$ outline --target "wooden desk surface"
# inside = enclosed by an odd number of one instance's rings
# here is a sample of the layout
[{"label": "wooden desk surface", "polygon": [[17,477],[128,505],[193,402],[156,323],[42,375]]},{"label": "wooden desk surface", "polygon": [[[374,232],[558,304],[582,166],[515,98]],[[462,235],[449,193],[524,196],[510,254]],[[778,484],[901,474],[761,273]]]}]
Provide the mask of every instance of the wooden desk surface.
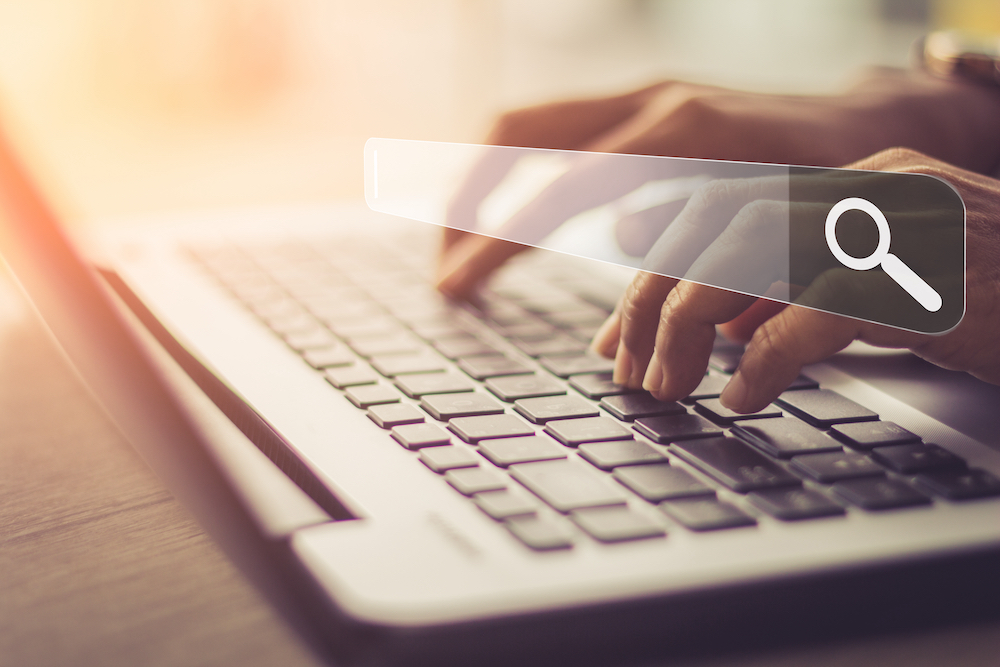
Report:
[{"label": "wooden desk surface", "polygon": [[[311,666],[319,663],[233,568],[116,431],[49,341],[36,318],[6,280],[0,280],[0,665],[148,666],[171,665],[256,665]],[[751,655],[700,660],[684,664],[719,667],[784,666],[944,665],[995,666],[1000,655],[1000,624],[996,621],[904,635],[860,639]]]}]

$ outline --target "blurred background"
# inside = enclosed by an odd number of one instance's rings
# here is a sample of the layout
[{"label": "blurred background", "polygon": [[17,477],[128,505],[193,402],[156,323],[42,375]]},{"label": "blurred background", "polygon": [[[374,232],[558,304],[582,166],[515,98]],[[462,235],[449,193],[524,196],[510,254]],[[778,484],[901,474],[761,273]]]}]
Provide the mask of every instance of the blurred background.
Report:
[{"label": "blurred background", "polygon": [[480,141],[501,110],[558,98],[619,92],[663,78],[679,78],[752,90],[794,93],[836,93],[872,65],[907,66],[912,42],[928,30],[947,27],[1000,32],[1000,0],[377,0],[0,0],[0,105],[15,122],[15,134],[76,217],[92,219],[174,209],[322,201],[362,197],[362,146],[369,136],[468,142]]}]

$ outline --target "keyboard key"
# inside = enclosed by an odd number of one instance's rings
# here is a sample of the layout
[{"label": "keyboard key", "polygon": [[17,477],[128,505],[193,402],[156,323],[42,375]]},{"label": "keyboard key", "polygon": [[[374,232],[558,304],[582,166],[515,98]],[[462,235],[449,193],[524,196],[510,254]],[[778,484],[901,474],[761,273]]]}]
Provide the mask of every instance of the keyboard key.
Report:
[{"label": "keyboard key", "polygon": [[725,425],[731,425],[737,421],[782,417],[782,411],[772,404],[757,412],[746,414],[737,413],[723,406],[719,399],[701,399],[694,404],[696,410],[718,424]]},{"label": "keyboard key", "polygon": [[730,345],[717,345],[710,357],[709,365],[714,369],[727,374],[732,374],[737,369],[744,350],[742,346]]},{"label": "keyboard key", "polygon": [[464,338],[448,338],[436,341],[434,344],[435,349],[448,358],[453,360],[466,357],[489,355],[496,355],[499,353],[496,348],[467,334]]},{"label": "keyboard key", "polygon": [[349,342],[363,344],[374,339],[387,338],[397,341],[411,344],[415,349],[419,345],[406,334],[406,330],[397,322],[389,316],[377,317],[362,316],[349,318],[333,317],[324,318],[324,323],[337,335]]},{"label": "keyboard key", "polygon": [[635,393],[641,391],[631,389],[625,386],[612,383],[612,373],[582,374],[572,376],[569,380],[569,384],[588,398],[595,400],[599,400],[607,396]]},{"label": "keyboard key", "polygon": [[556,396],[522,399],[515,402],[515,410],[530,421],[537,424],[542,424],[552,420],[561,419],[587,417],[596,417],[599,413],[598,409],[590,403],[579,397],[562,395]]},{"label": "keyboard key", "polygon": [[636,419],[635,427],[638,432],[661,444],[666,444],[683,440],[719,436],[725,432],[718,426],[698,415],[692,414],[679,415]]},{"label": "keyboard key", "polygon": [[555,509],[562,512],[583,508],[625,504],[626,497],[623,491],[609,480],[593,469],[577,462],[565,460],[515,464],[510,469],[513,477]]},{"label": "keyboard key", "polygon": [[375,370],[387,377],[392,378],[400,375],[442,372],[447,368],[446,363],[438,357],[427,354],[394,354],[392,355],[381,355],[372,357],[370,361]]},{"label": "keyboard key", "polygon": [[513,464],[529,462],[562,459],[567,457],[566,450],[548,437],[533,435],[532,436],[494,439],[483,441],[479,447],[479,452],[497,466],[506,467]]},{"label": "keyboard key", "polygon": [[345,392],[346,397],[358,408],[365,409],[378,404],[395,403],[400,401],[401,397],[397,390],[390,386],[378,384],[349,387]]},{"label": "keyboard key", "polygon": [[542,551],[571,548],[573,543],[571,530],[564,523],[548,518],[540,518],[533,516],[509,518],[504,524],[513,535],[531,549]]},{"label": "keyboard key", "polygon": [[396,426],[423,422],[425,418],[424,414],[414,406],[404,403],[391,403],[371,406],[366,415],[382,428],[390,429]]},{"label": "keyboard key", "polygon": [[490,517],[497,520],[503,520],[514,517],[534,515],[538,506],[537,502],[525,494],[508,490],[477,493],[473,497],[474,502]]},{"label": "keyboard key", "polygon": [[445,421],[460,417],[501,414],[504,410],[503,406],[484,393],[471,393],[445,394],[434,394],[426,396],[421,400],[421,407],[437,420]]},{"label": "keyboard key", "polygon": [[683,401],[687,403],[692,403],[700,399],[715,398],[719,397],[727,384],[730,378],[716,375],[706,375],[695,389]]},{"label": "keyboard key", "polygon": [[580,456],[597,467],[606,470],[611,470],[620,466],[658,463],[666,461],[666,457],[647,443],[633,440],[587,443],[579,446]]},{"label": "keyboard key", "polygon": [[734,438],[723,437],[679,442],[672,445],[673,450],[682,458],[736,492],[742,493],[765,488],[789,486],[799,486],[801,481],[778,464],[743,442]]},{"label": "keyboard key", "polygon": [[785,392],[781,395],[777,402],[792,413],[813,425],[822,428],[828,428],[835,424],[851,422],[873,421],[878,419],[879,415],[829,389],[808,389]]},{"label": "keyboard key", "polygon": [[392,427],[390,434],[394,439],[408,449],[415,450],[425,447],[452,444],[449,434],[437,425],[424,423],[416,423]]},{"label": "keyboard key", "polygon": [[877,447],[872,450],[871,455],[874,459],[898,473],[907,474],[913,474],[935,470],[958,469],[965,469],[965,461],[959,457],[936,445],[930,444],[915,443],[911,444]]},{"label": "keyboard key", "polygon": [[805,474],[816,481],[823,483],[830,483],[847,479],[884,475],[884,469],[867,456],[857,452],[838,452],[834,453],[808,454],[794,457],[791,464],[792,468]]},{"label": "keyboard key", "polygon": [[598,327],[607,319],[608,315],[603,309],[596,308],[592,309],[580,310],[549,314],[543,317],[548,322],[553,325],[564,329],[588,326]]},{"label": "keyboard key", "polygon": [[354,354],[345,346],[339,344],[316,349],[306,350],[303,354],[303,359],[313,367],[320,370],[325,368],[352,365],[356,360]]},{"label": "keyboard key", "polygon": [[444,476],[446,481],[463,495],[470,496],[481,492],[504,490],[508,483],[506,478],[494,471],[479,467],[464,468],[447,471]]},{"label": "keyboard key", "polygon": [[832,488],[837,495],[852,503],[864,509],[874,511],[929,504],[931,500],[906,484],[895,479],[875,478],[865,478],[841,481],[834,484]]},{"label": "keyboard key", "polygon": [[779,488],[754,491],[748,494],[748,499],[761,509],[778,519],[785,521],[794,521],[815,518],[841,515],[845,514],[844,508],[832,500],[818,492],[801,488]]},{"label": "keyboard key", "polygon": [[514,345],[525,354],[532,357],[579,354],[587,349],[587,344],[565,335],[556,335],[545,338],[528,340],[519,339],[514,341]]},{"label": "keyboard key", "polygon": [[326,380],[336,388],[341,389],[361,385],[372,384],[378,381],[379,377],[375,372],[366,365],[360,364],[354,364],[356,365],[339,368],[334,368],[326,370],[324,374]]},{"label": "keyboard key", "polygon": [[536,374],[496,377],[486,380],[485,385],[489,390],[499,398],[507,402],[511,402],[521,399],[561,395],[567,393],[561,384],[550,377]]},{"label": "keyboard key", "polygon": [[507,338],[517,338],[523,340],[541,340],[552,336],[555,330],[551,325],[532,319],[528,321],[520,323],[515,323],[499,328],[502,335]]},{"label": "keyboard key", "polygon": [[687,413],[685,408],[677,402],[661,402],[647,392],[627,394],[604,397],[599,404],[619,420],[633,421],[637,418]]},{"label": "keyboard key", "polygon": [[348,344],[356,353],[365,358],[399,354],[415,354],[421,350],[421,343],[406,335],[398,336],[367,338],[355,340],[349,339]]},{"label": "keyboard key", "polygon": [[449,446],[442,446],[427,447],[420,450],[419,459],[429,468],[435,472],[442,473],[453,469],[477,467],[480,460],[475,453],[464,447],[447,445]]},{"label": "keyboard key", "polygon": [[576,510],[570,513],[570,517],[577,525],[599,541],[608,543],[663,536],[667,533],[660,524],[652,518],[626,506],[616,506],[584,509]]},{"label": "keyboard key", "polygon": [[687,471],[664,462],[650,465],[626,466],[615,468],[613,475],[617,480],[648,501],[652,502],[689,497],[706,496],[715,496],[714,490],[695,478]]},{"label": "keyboard key", "polygon": [[310,350],[329,347],[340,343],[337,339],[331,332],[321,326],[307,331],[293,332],[283,337],[286,344],[293,349],[301,353]]},{"label": "keyboard key", "polygon": [[818,389],[820,384],[808,376],[800,374],[797,378],[790,383],[786,390]]},{"label": "keyboard key", "polygon": [[468,443],[477,443],[484,439],[513,437],[534,435],[534,429],[519,418],[514,415],[506,414],[454,418],[449,423],[448,428]]},{"label": "keyboard key", "polygon": [[412,326],[412,331],[425,340],[437,342],[453,338],[462,339],[470,336],[469,332],[460,324],[452,323],[431,322],[429,323],[417,323]]},{"label": "keyboard key", "polygon": [[584,374],[609,372],[613,371],[614,361],[592,354],[585,354],[576,356],[568,356],[542,357],[538,360],[544,367],[558,377],[565,378],[578,374]]},{"label": "keyboard key", "polygon": [[690,530],[699,532],[755,525],[756,520],[732,504],[712,498],[688,498],[686,499],[670,500],[660,503],[658,507],[669,516]]},{"label": "keyboard key", "polygon": [[745,440],[770,455],[781,458],[788,458],[805,453],[842,452],[843,448],[841,444],[823,432],[798,419],[790,418],[777,418],[750,422],[733,427],[733,434]]},{"label": "keyboard key", "polygon": [[607,417],[600,416],[578,419],[557,420],[546,424],[545,431],[567,446],[575,446],[587,442],[614,440],[627,440],[633,437],[631,431],[623,427],[614,420]]},{"label": "keyboard key", "polygon": [[1000,495],[1000,479],[983,470],[977,469],[968,470],[950,470],[925,473],[918,476],[917,481],[924,488],[935,494],[951,500],[967,500]]},{"label": "keyboard key", "polygon": [[474,379],[482,381],[488,378],[531,373],[531,369],[515,359],[504,356],[484,356],[467,358],[459,360],[459,367]]},{"label": "keyboard key", "polygon": [[401,375],[395,379],[394,384],[408,396],[412,398],[420,398],[432,394],[471,392],[475,388],[467,377],[450,372],[437,373],[415,374]]},{"label": "keyboard key", "polygon": [[849,423],[836,425],[831,428],[831,435],[854,448],[861,449],[869,449],[878,446],[910,443],[920,441],[919,437],[893,422],[881,421],[871,421],[867,422]]}]

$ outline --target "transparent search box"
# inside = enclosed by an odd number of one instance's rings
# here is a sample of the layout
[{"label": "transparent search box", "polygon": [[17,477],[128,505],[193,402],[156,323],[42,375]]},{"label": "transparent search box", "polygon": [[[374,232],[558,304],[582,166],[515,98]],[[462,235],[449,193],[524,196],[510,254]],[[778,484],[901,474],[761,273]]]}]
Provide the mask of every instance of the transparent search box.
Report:
[{"label": "transparent search box", "polygon": [[960,323],[965,311],[965,204],[948,182],[929,175],[707,160],[372,138],[365,146],[365,197],[372,210],[694,282],[916,332],[940,335]]}]

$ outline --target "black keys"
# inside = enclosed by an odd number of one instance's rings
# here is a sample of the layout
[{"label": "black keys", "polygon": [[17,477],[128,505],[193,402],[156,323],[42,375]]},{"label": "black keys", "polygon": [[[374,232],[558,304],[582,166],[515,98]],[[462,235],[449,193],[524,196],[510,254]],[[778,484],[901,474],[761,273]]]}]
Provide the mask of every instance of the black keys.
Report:
[{"label": "black keys", "polygon": [[687,402],[692,403],[697,400],[709,398],[716,398],[720,396],[724,387],[728,384],[729,378],[715,375],[706,375],[695,389],[684,400]]},{"label": "black keys", "polygon": [[457,359],[466,357],[488,355],[498,355],[498,350],[492,346],[471,336],[457,338],[446,338],[435,342],[434,347],[442,354],[450,359]]},{"label": "black keys", "polygon": [[578,374],[612,372],[615,361],[593,354],[583,354],[572,356],[558,356],[542,357],[538,360],[544,367],[558,377],[565,378]]},{"label": "black keys", "polygon": [[732,374],[737,369],[743,353],[743,347],[734,345],[717,345],[710,357],[709,364],[712,368],[727,374]]},{"label": "black keys", "polygon": [[561,419],[587,417],[596,417],[599,413],[598,409],[580,397],[569,395],[556,396],[522,399],[515,402],[515,410],[531,422],[538,424],[542,424],[552,420]]},{"label": "black keys", "polygon": [[526,516],[509,519],[503,523],[513,535],[531,549],[543,551],[558,549],[564,549],[572,547],[572,535],[567,525],[549,518],[539,518],[535,516]]},{"label": "black keys", "polygon": [[375,405],[400,402],[401,397],[398,391],[391,386],[379,384],[373,384],[350,387],[345,391],[345,396],[357,407],[363,409],[367,409]]},{"label": "black keys", "polygon": [[359,355],[366,358],[378,356],[401,354],[411,354],[419,352],[422,344],[411,337],[406,335],[398,335],[396,336],[355,339],[348,340],[349,346]]},{"label": "black keys", "polygon": [[472,393],[442,394],[433,394],[425,396],[421,401],[421,407],[433,417],[438,420],[445,421],[460,417],[501,414],[504,410],[503,406],[487,395],[482,393],[470,392]]},{"label": "black keys", "polygon": [[430,354],[387,354],[372,357],[370,361],[375,370],[387,377],[392,378],[400,375],[442,372],[448,367],[442,359]]},{"label": "black keys", "polygon": [[487,379],[484,385],[499,398],[507,402],[511,402],[521,399],[561,395],[566,393],[565,389],[555,380],[550,377],[537,374],[495,377]]},{"label": "black keys", "polygon": [[623,491],[600,473],[578,462],[566,460],[558,460],[512,465],[510,470],[513,477],[555,509],[562,512],[583,508],[625,504],[626,497]]},{"label": "black keys", "polygon": [[605,373],[573,375],[569,380],[569,384],[585,396],[594,400],[599,400],[607,396],[640,392],[624,386],[613,383],[611,379],[613,375],[609,372]]},{"label": "black keys", "polygon": [[365,365],[359,364],[340,368],[332,368],[325,371],[324,375],[327,381],[335,387],[341,389],[361,385],[372,384],[378,381],[379,377],[374,371]]},{"label": "black keys", "polygon": [[651,502],[659,502],[663,500],[703,496],[714,496],[716,492],[684,470],[664,462],[648,465],[626,466],[615,468],[613,475],[617,480],[645,499]]},{"label": "black keys", "polygon": [[872,411],[829,389],[808,389],[784,392],[779,398],[777,402],[792,413],[813,425],[822,428],[828,428],[835,424],[851,422],[873,421],[878,419],[878,415]]},{"label": "black keys", "polygon": [[881,421],[862,422],[839,424],[832,427],[830,432],[832,436],[856,449],[870,449],[878,446],[910,443],[919,441],[920,437],[893,422]]},{"label": "black keys", "polygon": [[692,414],[683,414],[679,415],[636,419],[635,426],[636,430],[658,443],[665,444],[682,440],[719,436],[724,433],[721,428],[701,416]]},{"label": "black keys", "polygon": [[757,412],[748,414],[737,413],[722,405],[720,399],[712,398],[699,400],[695,404],[695,409],[717,424],[730,425],[737,421],[781,417],[782,411],[772,404]]},{"label": "black keys", "polygon": [[474,386],[467,377],[450,372],[430,373],[401,375],[395,379],[394,384],[408,396],[412,398],[420,398],[427,395],[433,394],[469,392],[473,391]]},{"label": "black keys", "polygon": [[836,494],[855,505],[867,510],[874,511],[930,504],[930,499],[899,480],[882,478],[864,478],[841,481],[833,485],[833,489]]},{"label": "black keys", "polygon": [[532,373],[531,369],[515,359],[504,356],[481,356],[461,359],[458,363],[460,368],[476,380],[483,380],[494,377]]},{"label": "black keys", "polygon": [[546,338],[526,340],[515,340],[514,345],[525,354],[532,357],[578,354],[588,349],[586,344],[565,334],[558,334]]},{"label": "black keys", "polygon": [[502,520],[518,516],[527,516],[535,514],[538,506],[537,502],[522,492],[515,492],[508,490],[500,490],[498,491],[489,491],[475,494],[472,499],[487,515],[497,520]]},{"label": "black keys", "polygon": [[447,445],[451,443],[450,435],[437,425],[424,423],[417,423],[396,426],[392,428],[390,434],[395,440],[408,449],[414,450],[430,446]]},{"label": "black keys", "polygon": [[920,486],[935,494],[951,500],[967,500],[1000,495],[1000,479],[983,470],[977,469],[968,470],[948,470],[925,473],[918,476],[917,480]]},{"label": "black keys", "polygon": [[507,486],[508,481],[501,475],[494,471],[479,467],[463,468],[450,470],[445,473],[444,478],[451,486],[464,495],[469,496],[482,492],[504,490]]},{"label": "black keys", "polygon": [[756,525],[756,520],[732,504],[712,498],[686,498],[688,499],[670,500],[660,503],[659,508],[669,516],[687,528],[694,531],[706,531]]},{"label": "black keys", "polygon": [[601,400],[600,405],[618,419],[626,421],[633,421],[637,418],[679,414],[686,413],[686,409],[677,402],[663,402],[658,400],[646,391],[641,393],[616,395],[606,397]]},{"label": "black keys", "polygon": [[424,414],[414,406],[404,403],[377,404],[369,408],[367,416],[381,428],[388,429],[401,425],[424,422],[425,418]]},{"label": "black keys", "polygon": [[519,418],[514,415],[505,414],[483,416],[463,417],[452,419],[447,427],[468,443],[476,443],[485,439],[524,436],[534,435],[534,429]]},{"label": "black keys", "polygon": [[672,446],[679,456],[733,490],[742,493],[765,488],[801,485],[799,479],[771,460],[742,441],[727,436],[707,439],[693,440],[676,443]]},{"label": "black keys", "polygon": [[465,447],[449,446],[437,446],[422,448],[419,454],[420,460],[429,468],[435,472],[442,473],[452,469],[467,468],[473,468],[479,465],[480,459],[471,451]]},{"label": "black keys", "polygon": [[833,453],[808,454],[797,456],[792,460],[791,467],[803,473],[816,481],[823,483],[832,483],[840,480],[884,475],[884,469],[867,456],[857,452],[837,452]]},{"label": "black keys", "polygon": [[576,446],[583,443],[590,442],[613,440],[627,440],[633,437],[631,431],[623,427],[614,420],[603,416],[578,419],[572,419],[553,421],[545,425],[545,431],[567,446]]},{"label": "black keys", "polygon": [[621,441],[599,442],[581,444],[578,450],[582,458],[599,468],[606,470],[611,470],[620,466],[660,463],[666,461],[666,457],[647,443],[634,440],[619,440]]},{"label": "black keys", "polygon": [[356,358],[352,352],[345,346],[339,344],[331,346],[308,350],[303,353],[303,359],[314,368],[319,369],[341,366],[346,366],[355,362]]},{"label": "black keys", "polygon": [[648,516],[626,506],[615,506],[575,510],[570,513],[571,520],[600,542],[611,543],[630,540],[664,536],[666,532],[659,522]]},{"label": "black keys", "polygon": [[794,521],[814,518],[844,515],[845,511],[843,507],[822,494],[812,490],[801,488],[777,488],[760,490],[749,493],[747,498],[758,507],[774,517],[784,521]]},{"label": "black keys", "polygon": [[781,458],[789,458],[799,454],[829,452],[840,452],[844,449],[841,444],[829,436],[804,422],[793,418],[777,418],[750,422],[734,427],[733,433],[770,455]]},{"label": "black keys", "polygon": [[898,473],[907,474],[913,474],[935,470],[959,469],[965,468],[965,461],[959,457],[936,445],[930,444],[915,443],[913,444],[897,445],[873,448],[871,454],[874,459]]},{"label": "black keys", "polygon": [[506,467],[513,464],[540,461],[562,459],[567,457],[566,450],[548,437],[533,435],[523,437],[503,438],[487,440],[480,443],[479,452],[497,466]]}]

